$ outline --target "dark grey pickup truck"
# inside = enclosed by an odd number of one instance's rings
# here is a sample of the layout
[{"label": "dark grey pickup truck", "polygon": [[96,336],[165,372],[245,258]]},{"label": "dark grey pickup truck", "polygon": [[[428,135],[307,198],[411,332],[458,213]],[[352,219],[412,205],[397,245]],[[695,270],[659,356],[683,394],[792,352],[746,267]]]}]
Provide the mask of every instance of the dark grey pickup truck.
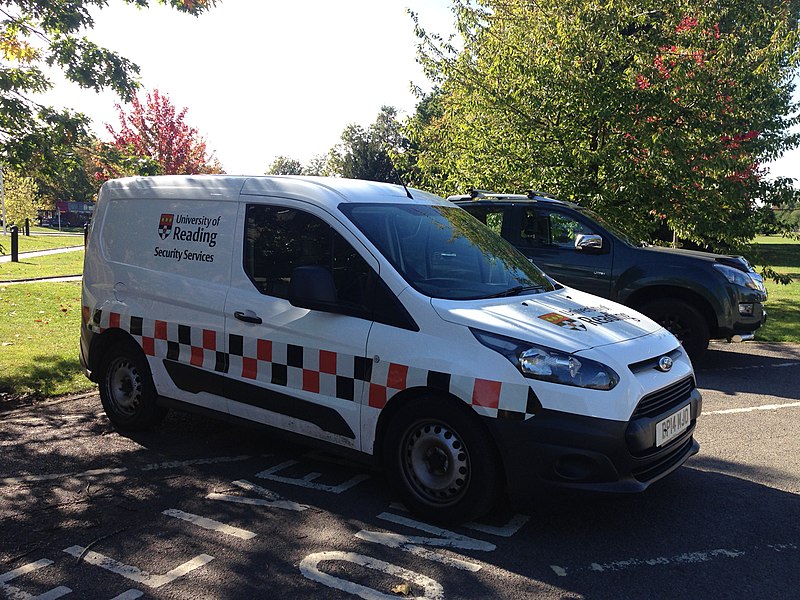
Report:
[{"label": "dark grey pickup truck", "polygon": [[651,246],[635,241],[588,209],[534,192],[521,195],[474,192],[468,195],[452,196],[447,199],[459,205],[507,239],[549,275],[562,284],[627,305],[650,317],[676,335],[692,358],[698,358],[707,347],[710,339],[747,340],[767,320],[763,304],[767,295],[762,279],[743,257]]}]

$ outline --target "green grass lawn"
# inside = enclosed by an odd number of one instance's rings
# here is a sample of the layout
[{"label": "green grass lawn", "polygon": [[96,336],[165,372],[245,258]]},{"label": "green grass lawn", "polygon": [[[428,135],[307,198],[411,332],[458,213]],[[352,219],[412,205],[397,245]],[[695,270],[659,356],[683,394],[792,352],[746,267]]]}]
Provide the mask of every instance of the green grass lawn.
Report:
[{"label": "green grass lawn", "polygon": [[782,285],[769,281],[765,281],[769,295],[766,307],[768,314],[767,324],[756,332],[756,340],[774,342],[791,342],[800,343],[800,241],[778,236],[758,236],[755,241],[765,262],[774,268],[777,272],[791,275],[794,281],[788,285]]},{"label": "green grass lawn", "polygon": [[0,286],[0,394],[32,394],[38,397],[46,397],[91,390],[94,385],[84,377],[79,364],[79,335],[81,306],[79,282],[51,283]]},{"label": "green grass lawn", "polygon": [[19,263],[5,262],[0,263],[0,282],[33,278],[75,275],[82,274],[84,251],[82,250],[63,253],[30,257],[21,257]]},{"label": "green grass lawn", "polygon": [[[18,240],[20,253],[25,252],[76,246],[83,246],[83,237],[73,235],[69,236],[63,235],[47,234],[49,235],[33,235],[29,236],[19,235]],[[11,234],[3,235],[0,228],[0,255],[11,255]]]}]

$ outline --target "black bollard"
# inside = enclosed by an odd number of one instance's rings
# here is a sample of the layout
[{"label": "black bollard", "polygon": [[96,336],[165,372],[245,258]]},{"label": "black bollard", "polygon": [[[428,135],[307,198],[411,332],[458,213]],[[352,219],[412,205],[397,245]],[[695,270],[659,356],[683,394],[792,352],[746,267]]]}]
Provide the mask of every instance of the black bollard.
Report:
[{"label": "black bollard", "polygon": [[26,218],[25,221],[25,226],[24,231],[25,231],[24,235],[27,237],[31,236],[30,235],[30,222],[28,218]]},{"label": "black bollard", "polygon": [[89,226],[89,222],[85,222],[83,227],[84,237],[84,247],[86,247],[88,243]]},{"label": "black bollard", "polygon": [[12,225],[9,229],[11,236],[11,262],[19,262],[19,258],[18,256],[19,252],[18,247],[18,228],[16,225]]}]

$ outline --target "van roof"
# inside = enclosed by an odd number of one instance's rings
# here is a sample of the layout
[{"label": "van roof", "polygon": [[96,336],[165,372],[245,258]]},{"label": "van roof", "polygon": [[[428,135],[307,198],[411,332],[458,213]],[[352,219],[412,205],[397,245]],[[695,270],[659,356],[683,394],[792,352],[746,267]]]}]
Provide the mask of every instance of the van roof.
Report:
[{"label": "van roof", "polygon": [[237,201],[239,194],[256,196],[266,195],[300,199],[326,205],[337,205],[343,202],[400,202],[430,204],[446,203],[442,198],[418,189],[408,188],[413,199],[408,198],[405,189],[399,185],[362,180],[330,177],[292,176],[182,175],[138,177],[109,180],[103,185],[102,194],[109,198],[141,198],[142,196],[174,200],[187,199],[198,200]]}]

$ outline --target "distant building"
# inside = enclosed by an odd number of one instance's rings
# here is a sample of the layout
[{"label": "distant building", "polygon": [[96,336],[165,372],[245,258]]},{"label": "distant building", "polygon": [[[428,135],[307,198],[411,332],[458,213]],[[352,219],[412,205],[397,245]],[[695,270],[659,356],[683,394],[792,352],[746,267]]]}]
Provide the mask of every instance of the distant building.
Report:
[{"label": "distant building", "polygon": [[94,202],[76,201],[59,201],[55,203],[55,210],[40,210],[39,215],[40,221],[44,224],[48,224],[52,226],[81,226],[85,223],[90,221],[92,216],[95,205]]}]

